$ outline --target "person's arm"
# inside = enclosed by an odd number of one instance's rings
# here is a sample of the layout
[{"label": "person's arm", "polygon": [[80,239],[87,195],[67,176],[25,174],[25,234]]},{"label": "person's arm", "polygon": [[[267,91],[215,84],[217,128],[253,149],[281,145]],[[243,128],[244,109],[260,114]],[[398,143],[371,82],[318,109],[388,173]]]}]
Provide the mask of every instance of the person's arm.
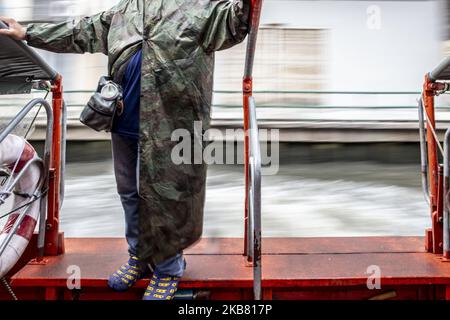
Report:
[{"label": "person's arm", "polygon": [[77,22],[63,22],[55,24],[51,23],[31,23],[25,28],[12,19],[3,17],[0,17],[0,19],[4,21],[9,25],[9,29],[4,29],[0,30],[0,34],[7,35],[19,40],[26,40],[29,45],[38,48],[59,53],[84,53],[86,52],[95,53],[99,52],[107,54],[107,44],[109,28],[110,27],[112,18],[117,11],[121,9],[128,0],[123,0],[116,6],[109,10],[94,15],[89,17],[85,17]]},{"label": "person's arm", "polygon": [[113,15],[112,11],[106,11],[92,16],[83,18],[78,23],[66,22],[62,22],[57,24],[45,23],[33,23],[28,25],[25,39],[30,46],[58,53],[83,53],[87,52],[94,53],[101,52],[107,54],[107,40],[110,23]]},{"label": "person's arm", "polygon": [[208,14],[207,21],[205,25],[205,30],[202,37],[202,46],[206,52],[211,52],[226,49],[231,47],[243,41],[248,32],[250,16],[250,4],[251,0],[210,0],[208,7]]}]

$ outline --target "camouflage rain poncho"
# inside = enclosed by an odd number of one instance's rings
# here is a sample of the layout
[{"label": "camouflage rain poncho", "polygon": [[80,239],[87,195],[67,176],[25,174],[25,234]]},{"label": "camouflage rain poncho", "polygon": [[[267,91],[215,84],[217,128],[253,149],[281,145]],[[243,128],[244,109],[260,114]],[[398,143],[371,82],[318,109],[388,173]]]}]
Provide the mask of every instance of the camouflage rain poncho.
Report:
[{"label": "camouflage rain poncho", "polygon": [[140,184],[140,232],[138,248],[138,255],[142,260],[158,263],[174,255],[198,240],[202,233],[206,172],[206,164],[174,164],[171,160],[171,151],[178,141],[171,141],[171,134],[176,129],[183,128],[191,132],[193,144],[201,139],[198,135],[194,137],[194,121],[202,121],[203,131],[209,128],[213,83],[214,51],[228,48],[242,41],[247,34],[250,5],[250,0],[125,0],[109,10],[73,23],[45,24],[29,24],[27,32],[28,45],[55,52],[68,53],[101,52],[108,55],[110,74],[119,82],[129,59],[141,45],[143,49],[140,114]]}]

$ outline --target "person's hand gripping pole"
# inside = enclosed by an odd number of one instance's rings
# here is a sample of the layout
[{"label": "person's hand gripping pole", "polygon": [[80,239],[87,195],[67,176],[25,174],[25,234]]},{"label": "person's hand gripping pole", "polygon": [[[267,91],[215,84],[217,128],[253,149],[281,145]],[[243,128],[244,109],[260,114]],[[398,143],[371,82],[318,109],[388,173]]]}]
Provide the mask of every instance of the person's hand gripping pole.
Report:
[{"label": "person's hand gripping pole", "polygon": [[8,27],[9,28],[4,28],[0,29],[0,35],[8,36],[16,40],[25,40],[26,36],[26,27],[23,26],[15,20],[11,18],[3,16],[0,16],[0,20],[4,22]]}]

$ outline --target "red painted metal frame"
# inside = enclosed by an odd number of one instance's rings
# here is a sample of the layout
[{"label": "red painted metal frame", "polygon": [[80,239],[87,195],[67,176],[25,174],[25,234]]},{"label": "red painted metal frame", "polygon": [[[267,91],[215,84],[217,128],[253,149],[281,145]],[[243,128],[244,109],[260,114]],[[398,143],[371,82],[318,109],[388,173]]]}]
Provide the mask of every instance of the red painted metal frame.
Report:
[{"label": "red painted metal frame", "polygon": [[249,211],[248,202],[249,178],[249,137],[248,133],[249,125],[249,105],[248,103],[249,99],[252,95],[252,78],[244,78],[243,83],[243,101],[244,123],[244,129],[245,135],[244,142],[245,154],[244,152],[245,162],[245,198],[244,221],[244,255],[247,255],[248,241],[248,223]]},{"label": "red painted metal frame", "polygon": [[437,93],[445,88],[445,85],[441,83],[431,81],[428,75],[426,75],[423,87],[423,100],[424,110],[426,114],[427,149],[428,155],[427,153],[429,167],[428,171],[429,181],[430,203],[430,211],[432,222],[432,228],[426,232],[425,244],[428,251],[438,254],[442,254],[443,250],[443,191],[443,186],[442,167],[439,163],[437,151],[437,143],[433,134],[436,128],[435,119],[435,97]]},{"label": "red painted metal frame", "polygon": [[51,87],[52,95],[52,106],[54,119],[53,126],[53,136],[51,152],[50,174],[48,196],[45,243],[44,254],[48,256],[53,256],[63,253],[64,249],[63,238],[59,233],[60,194],[61,170],[62,117],[63,99],[63,93],[62,78],[59,74],[56,80]]},{"label": "red painted metal frame", "polygon": [[[263,260],[264,264],[263,295],[264,299],[348,299],[389,298],[388,292],[396,292],[394,299],[442,299],[450,297],[450,264],[442,262],[423,250],[423,237],[342,237],[338,238],[263,238],[264,245]],[[30,263],[11,278],[11,284],[20,299],[73,299],[77,298],[90,300],[107,299],[140,299],[148,283],[148,279],[140,280],[128,293],[117,293],[108,288],[107,281],[108,275],[127,258],[126,240],[118,238],[67,238],[67,254],[59,257],[47,257],[45,263]],[[229,238],[203,238],[198,244],[186,250],[185,255],[189,266],[180,284],[180,289],[192,289],[196,291],[209,292],[211,299],[252,299],[252,269],[242,267],[241,240]],[[378,265],[382,271],[381,278],[381,289],[371,290],[367,288],[367,267],[373,264]],[[67,285],[67,268],[72,265],[78,265],[81,269],[80,290],[68,290]],[[2,292],[0,287],[0,299],[11,298]]]}]

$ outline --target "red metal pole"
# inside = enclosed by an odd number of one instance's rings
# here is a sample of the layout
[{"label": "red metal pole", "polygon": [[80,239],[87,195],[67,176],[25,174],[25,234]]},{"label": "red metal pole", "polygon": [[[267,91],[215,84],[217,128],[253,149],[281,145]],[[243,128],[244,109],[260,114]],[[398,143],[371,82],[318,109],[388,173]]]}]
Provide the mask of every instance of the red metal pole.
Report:
[{"label": "red metal pole", "polygon": [[243,79],[243,100],[244,130],[244,154],[245,164],[244,168],[245,172],[245,198],[244,221],[244,255],[248,255],[248,223],[249,211],[248,202],[249,180],[249,132],[248,134],[249,126],[249,99],[252,95],[252,77],[248,77]]},{"label": "red metal pole", "polygon": [[62,243],[60,243],[59,228],[60,190],[61,168],[61,136],[62,130],[61,126],[62,120],[63,96],[62,77],[58,76],[52,88],[52,105],[54,118],[53,129],[53,142],[51,150],[50,178],[49,182],[48,199],[48,208],[46,224],[45,246],[44,255],[56,255],[60,253],[62,247]]},{"label": "red metal pole", "polygon": [[[437,150],[437,141],[432,131],[436,132],[435,117],[435,97],[438,91],[445,89],[445,84],[432,82],[426,74],[423,90],[423,101],[426,117],[428,163],[429,167],[428,172],[429,177],[430,207],[432,222],[431,234],[427,231],[427,237],[431,236],[431,239],[426,239],[428,250],[434,253],[442,253],[443,249],[443,226],[442,222],[443,218],[443,197],[443,183],[442,168],[439,166]],[[432,243],[432,248],[428,248],[430,243]]]},{"label": "red metal pole", "polygon": [[437,147],[433,134],[431,129],[435,129],[435,113],[434,102],[435,92],[432,88],[432,83],[427,75],[425,78],[423,93],[423,98],[424,108],[426,115],[429,121],[426,121],[427,135],[428,155],[429,173],[430,195],[430,203],[431,215],[437,208],[437,194],[438,172]]}]

